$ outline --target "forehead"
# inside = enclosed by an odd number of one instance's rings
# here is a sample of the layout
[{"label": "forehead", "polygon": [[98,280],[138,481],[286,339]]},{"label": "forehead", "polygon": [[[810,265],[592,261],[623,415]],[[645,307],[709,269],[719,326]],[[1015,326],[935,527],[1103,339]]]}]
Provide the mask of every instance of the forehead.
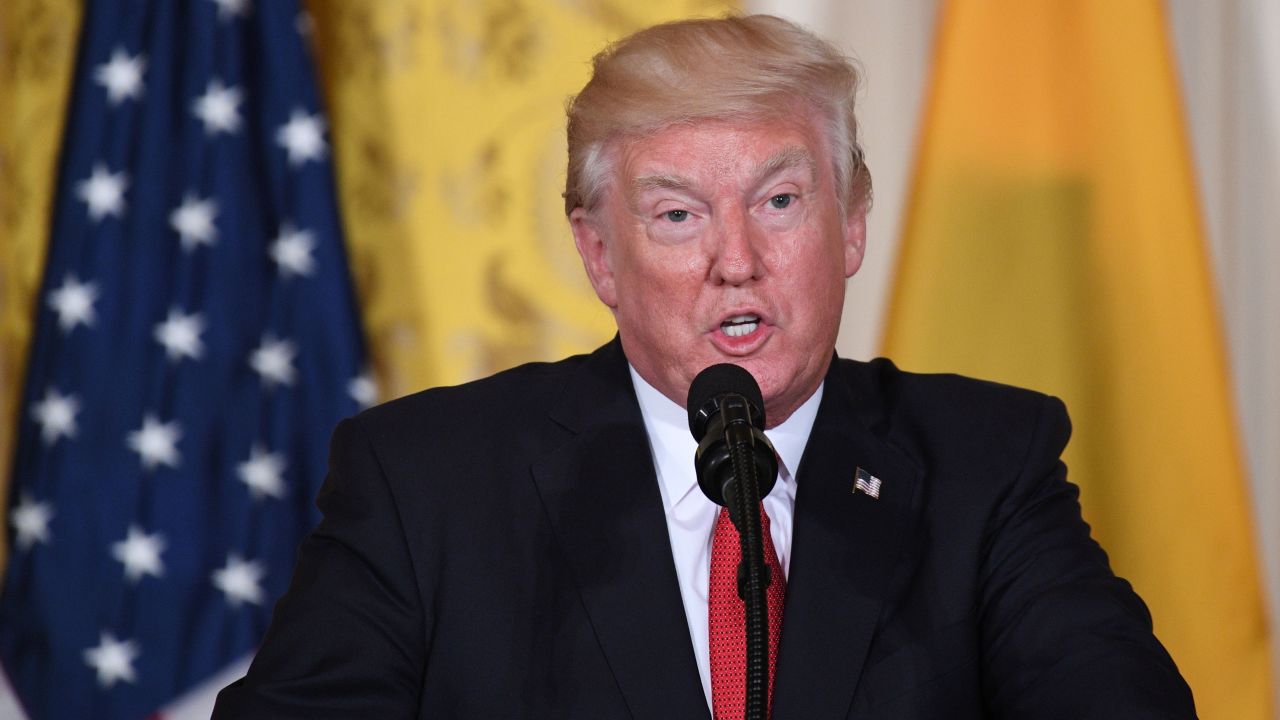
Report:
[{"label": "forehead", "polygon": [[617,179],[625,191],[634,192],[657,187],[758,178],[782,170],[796,169],[814,178],[829,169],[825,140],[816,123],[806,116],[788,118],[782,117],[749,121],[721,120],[700,120],[669,126],[653,133],[621,141],[618,148]]}]

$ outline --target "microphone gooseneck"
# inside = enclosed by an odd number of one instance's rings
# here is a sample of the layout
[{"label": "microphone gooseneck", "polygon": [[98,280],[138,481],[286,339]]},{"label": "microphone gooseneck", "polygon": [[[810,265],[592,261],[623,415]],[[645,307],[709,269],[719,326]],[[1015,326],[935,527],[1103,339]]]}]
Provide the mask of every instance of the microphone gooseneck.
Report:
[{"label": "microphone gooseneck", "polygon": [[768,714],[768,659],[767,589],[771,581],[782,582],[783,578],[771,578],[763,557],[763,540],[759,508],[761,499],[774,487],[778,469],[776,452],[763,432],[765,422],[763,398],[758,385],[748,371],[731,364],[718,364],[703,370],[691,384],[687,406],[691,432],[699,444],[694,458],[699,486],[710,500],[727,508],[731,519],[739,534],[741,549],[737,591],[745,606],[746,673],[744,720],[765,720]]}]

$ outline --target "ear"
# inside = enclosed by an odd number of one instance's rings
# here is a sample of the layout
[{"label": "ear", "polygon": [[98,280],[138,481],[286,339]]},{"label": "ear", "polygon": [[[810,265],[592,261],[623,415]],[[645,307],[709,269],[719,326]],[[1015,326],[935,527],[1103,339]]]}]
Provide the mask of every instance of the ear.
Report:
[{"label": "ear", "polygon": [[569,219],[577,250],[582,260],[586,272],[598,298],[611,309],[617,309],[617,295],[611,263],[604,237],[599,228],[600,218],[579,206],[571,212]]},{"label": "ear", "polygon": [[866,235],[866,215],[865,210],[859,208],[849,214],[845,222],[844,237],[845,275],[849,279],[857,272],[861,265],[864,255]]}]

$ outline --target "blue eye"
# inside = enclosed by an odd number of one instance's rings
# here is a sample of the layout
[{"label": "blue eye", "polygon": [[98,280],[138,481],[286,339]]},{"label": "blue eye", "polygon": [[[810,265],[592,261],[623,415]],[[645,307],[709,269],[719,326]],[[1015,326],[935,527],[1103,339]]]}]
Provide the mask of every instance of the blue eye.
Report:
[{"label": "blue eye", "polygon": [[689,214],[687,210],[672,210],[664,213],[665,217],[672,222],[680,223],[686,220]]},{"label": "blue eye", "polygon": [[773,196],[769,201],[772,208],[779,209],[784,209],[788,207],[794,199],[794,195],[787,193]]}]

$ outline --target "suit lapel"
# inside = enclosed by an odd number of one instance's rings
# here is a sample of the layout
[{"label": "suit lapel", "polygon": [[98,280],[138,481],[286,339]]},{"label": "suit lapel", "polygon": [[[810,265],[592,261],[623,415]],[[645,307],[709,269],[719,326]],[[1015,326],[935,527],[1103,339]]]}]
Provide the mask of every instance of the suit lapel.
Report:
[{"label": "suit lapel", "polygon": [[567,442],[531,468],[538,492],[577,582],[582,600],[607,661],[634,718],[709,718],[685,618],[649,445],[622,351],[616,339],[587,360],[552,413],[553,419],[571,433]]},{"label": "suit lapel", "polygon": [[[823,398],[797,476],[797,492],[790,573],[776,675],[773,719],[846,718],[882,608],[891,575],[916,516],[920,471],[868,430],[871,397],[857,397],[836,359],[827,377]],[[878,499],[854,486],[858,468],[879,479]]]}]

